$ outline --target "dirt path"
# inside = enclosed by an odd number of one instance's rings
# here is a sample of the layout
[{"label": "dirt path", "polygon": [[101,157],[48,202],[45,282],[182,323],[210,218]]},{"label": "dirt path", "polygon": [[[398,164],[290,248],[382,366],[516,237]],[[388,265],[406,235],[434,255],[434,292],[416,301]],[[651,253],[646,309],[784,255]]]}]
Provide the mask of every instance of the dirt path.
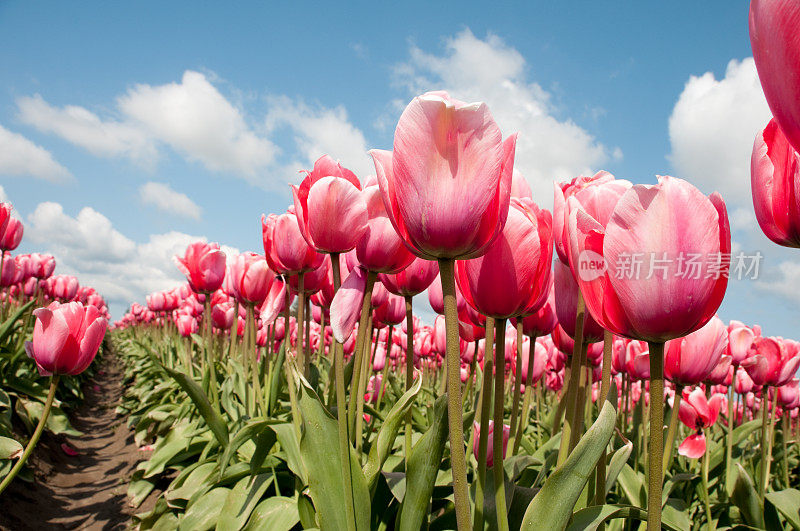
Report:
[{"label": "dirt path", "polygon": [[[122,380],[124,376],[120,365],[112,354],[104,360],[100,372],[85,387],[86,403],[71,416],[73,426],[85,434],[80,437],[43,437],[31,459],[37,480],[32,484],[15,480],[0,500],[0,528],[12,530],[43,529],[65,529],[120,530],[129,528],[130,514],[142,511],[144,507],[134,510],[128,505],[126,495],[128,481],[141,455],[123,418],[116,415],[115,409],[122,394]],[[65,441],[78,452],[78,456],[68,456],[61,447],[61,443]]]}]

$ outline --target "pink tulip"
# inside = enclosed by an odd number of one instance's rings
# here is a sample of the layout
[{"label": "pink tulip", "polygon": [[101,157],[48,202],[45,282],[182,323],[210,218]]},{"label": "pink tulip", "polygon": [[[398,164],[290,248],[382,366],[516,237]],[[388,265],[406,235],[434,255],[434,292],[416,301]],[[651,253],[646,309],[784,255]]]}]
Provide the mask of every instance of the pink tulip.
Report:
[{"label": "pink tulip", "polygon": [[754,344],[755,354],[742,363],[755,385],[781,386],[789,382],[800,367],[800,354],[792,344],[785,345],[783,340],[775,338],[759,338]]},{"label": "pink tulip", "polygon": [[538,310],[545,302],[549,291],[552,254],[552,217],[548,210],[539,209],[531,200],[512,198],[506,223],[501,233],[480,257],[456,262],[456,280],[463,295],[469,304],[482,314],[497,318],[515,317]]},{"label": "pink tulip", "polygon": [[737,394],[746,394],[752,391],[754,383],[747,372],[744,368],[740,367],[736,372],[734,379],[734,388]]},{"label": "pink tulip", "polygon": [[[10,203],[6,203],[2,202],[4,203],[0,203],[0,235],[4,236],[6,230],[11,220],[11,214],[12,206]],[[6,248],[1,246],[3,242],[4,244],[5,239],[4,237],[0,239],[0,249],[5,250],[13,250],[17,246]]]},{"label": "pink tulip", "polygon": [[[320,266],[323,260],[323,255],[316,252],[306,241],[301,233],[296,216],[293,212],[289,211],[274,218],[262,218],[262,233],[265,250],[268,262],[274,259],[274,263],[269,264],[270,268],[280,274],[295,274],[312,270]],[[271,232],[268,236],[267,231],[271,228]]]},{"label": "pink tulip", "polygon": [[412,297],[421,293],[427,289],[438,275],[438,266],[437,262],[428,260],[421,258],[415,258],[406,268],[399,272],[394,274],[379,274],[378,278],[388,291],[397,295]]},{"label": "pink tulip", "polygon": [[790,381],[777,389],[778,393],[778,400],[781,406],[785,409],[794,409],[800,407],[800,380],[797,378],[792,378]]},{"label": "pink tulip", "polygon": [[189,283],[194,291],[200,293],[210,293],[220,288],[224,279],[226,267],[226,260],[225,253],[219,250],[219,245],[215,243],[196,242],[189,245],[183,257],[175,256],[174,261],[179,270],[186,276]]},{"label": "pink tulip", "polygon": [[800,195],[797,190],[800,179],[800,154],[792,147],[773,118],[763,131],[756,136],[751,159],[751,188],[756,217],[760,227],[768,238],[779,245],[790,247],[800,247]]},{"label": "pink tulip", "polygon": [[[577,279],[590,314],[602,327],[619,335],[656,342],[662,342],[689,334],[706,324],[716,312],[725,294],[730,258],[730,232],[725,205],[717,192],[708,198],[686,181],[670,177],[659,177],[659,184],[653,186],[637,185],[628,190],[618,202],[606,228],[581,209],[576,209],[570,213],[570,242],[572,255],[579,258],[583,252],[590,251],[604,257],[606,270],[600,275],[579,274]],[[689,255],[702,257],[696,273],[689,273],[687,262]],[[642,265],[637,272],[634,260],[637,254]]]},{"label": "pink tulip", "polygon": [[[576,321],[578,298],[578,286],[567,264],[557,260],[554,264],[554,285],[555,309],[559,324],[571,338],[575,338],[576,328]],[[584,340],[591,342],[601,341],[604,337],[604,330],[589,311],[585,315],[583,332]]]},{"label": "pink tulip", "polygon": [[518,169],[514,167],[512,175],[511,197],[533,199],[532,192],[530,187],[526,180]]},{"label": "pink tulip", "polygon": [[13,257],[7,252],[0,251],[3,253],[2,268],[0,272],[0,286],[7,287],[17,283],[21,280],[21,272],[20,262],[14,257]]},{"label": "pink tulip", "polygon": [[[0,250],[9,251],[16,249],[19,245],[23,236],[24,229],[22,222],[14,218],[9,217],[7,225],[4,232],[0,232],[3,235],[0,238]],[[0,221],[0,227],[2,227],[2,223]]]},{"label": "pink tulip", "polygon": [[[674,383],[682,385],[694,385],[703,381],[715,368],[720,362],[728,341],[727,328],[719,318],[715,316],[706,325],[694,332],[683,337],[671,340],[666,343],[664,352],[665,360],[664,373],[666,378]],[[727,376],[727,367],[724,372]]]},{"label": "pink tulip", "polygon": [[379,186],[369,186],[363,190],[363,195],[366,200],[368,219],[366,223],[366,229],[358,241],[356,248],[357,258],[361,265],[367,270],[379,273],[395,273],[404,269],[416,258],[407,248],[395,230],[387,214],[380,191]]},{"label": "pink tulip", "polygon": [[183,337],[190,337],[191,335],[199,330],[198,322],[193,315],[186,313],[179,313],[175,319],[175,323],[178,329],[179,334]]},{"label": "pink tulip", "polygon": [[84,371],[92,362],[103,340],[108,322],[94,306],[85,306],[77,301],[64,304],[53,302],[47,307],[34,310],[35,322],[32,342],[26,342],[25,347],[27,354],[34,359],[41,375],[66,374],[75,375]]},{"label": "pink tulip", "polygon": [[299,229],[309,246],[320,252],[329,253],[340,253],[352,250],[367,227],[367,206],[361,191],[361,184],[354,174],[327,155],[323,155],[315,162],[313,170],[309,171],[300,186],[292,186],[295,210]]},{"label": "pink tulip", "polygon": [[[428,288],[428,299],[432,309],[438,314],[444,314],[444,301],[442,287],[441,278],[438,274],[435,279],[431,283]],[[456,286],[456,294],[457,312],[462,313],[467,305],[468,305],[457,283]]]},{"label": "pink tulip", "polygon": [[711,372],[707,375],[703,381],[709,385],[718,385],[724,388],[730,386],[733,379],[734,369],[732,365],[732,357],[724,353],[720,359],[720,360]]},{"label": "pink tulip", "polygon": [[49,278],[47,282],[49,293],[53,298],[61,299],[63,301],[69,301],[76,297],[79,287],[79,283],[76,277],[68,275],[57,275]]},{"label": "pink tulip", "polygon": [[706,450],[706,440],[702,429],[710,427],[715,423],[724,401],[724,396],[720,394],[715,394],[708,401],[702,389],[696,387],[685,399],[680,401],[679,412],[679,418],[690,429],[696,430],[695,434],[689,436],[680,445],[678,451],[680,455],[694,459],[702,457]]},{"label": "pink tulip", "polygon": [[579,176],[569,182],[554,183],[554,199],[553,226],[555,247],[559,258],[564,264],[571,264],[568,256],[569,250],[569,240],[568,227],[570,207],[568,203],[569,199],[574,197],[585,211],[602,225],[606,226],[617,203],[621,196],[632,186],[630,182],[625,180],[616,180],[613,175],[605,171],[600,171],[591,177]]},{"label": "pink tulip", "polygon": [[796,150],[800,150],[800,36],[797,31],[800,26],[800,5],[794,0],[753,0],[750,5],[749,20],[750,37],[753,55],[763,90],[772,113]]},{"label": "pink tulip", "polygon": [[[491,419],[488,423],[488,441],[486,457],[486,464],[489,469],[493,466],[494,448],[493,438],[494,423]],[[474,421],[474,434],[475,432],[473,450],[476,461],[478,458],[478,445],[480,438],[480,424]],[[510,426],[503,424],[503,457],[505,457],[510,433]]]},{"label": "pink tulip", "polygon": [[275,274],[270,270],[264,257],[252,252],[246,252],[238,255],[232,262],[230,272],[233,285],[234,295],[239,301],[245,304],[260,304],[265,299],[270,288],[275,279]]},{"label": "pink tulip", "polygon": [[503,142],[500,130],[484,103],[465,103],[452,98],[445,92],[430,92],[414,98],[400,117],[395,133],[393,151],[370,150],[375,163],[378,181],[388,214],[399,235],[416,255],[430,259],[449,258],[465,259],[480,256],[502,230],[507,214],[510,195],[516,139],[514,134]]},{"label": "pink tulip", "polygon": [[[558,323],[555,308],[555,293],[552,279],[550,283],[549,293],[545,303],[541,308],[534,313],[526,315],[522,318],[523,328],[523,334],[530,336],[544,336],[551,333]],[[516,318],[511,322],[516,327]]]},{"label": "pink tulip", "polygon": [[56,264],[55,258],[51,255],[36,253],[31,253],[30,255],[31,275],[36,278],[41,280],[49,278],[53,274]]},{"label": "pink tulip", "polygon": [[405,320],[406,316],[405,302],[403,298],[397,295],[389,294],[385,303],[375,308],[374,312],[377,319],[385,324],[394,325],[399,324]]},{"label": "pink tulip", "polygon": [[728,351],[732,358],[732,363],[737,366],[741,364],[750,354],[754,341],[755,335],[751,329],[743,325],[733,327],[729,326],[728,333]]}]

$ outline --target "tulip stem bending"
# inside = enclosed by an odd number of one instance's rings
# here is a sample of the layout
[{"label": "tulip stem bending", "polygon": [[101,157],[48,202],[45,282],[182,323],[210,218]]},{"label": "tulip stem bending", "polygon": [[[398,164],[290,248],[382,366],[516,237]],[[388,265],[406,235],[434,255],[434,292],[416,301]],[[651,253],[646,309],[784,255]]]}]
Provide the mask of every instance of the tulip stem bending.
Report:
[{"label": "tulip stem bending", "polygon": [[462,412],[458,323],[454,269],[454,259],[440,259],[439,264],[444,303],[447,345],[446,349],[448,410],[449,432],[455,508],[457,523],[457,527],[459,531],[467,530],[470,525],[470,510],[466,471],[466,464],[463,433]]},{"label": "tulip stem bending", "polygon": [[664,343],[649,342],[650,366],[650,381],[649,398],[651,407],[650,416],[649,450],[648,463],[649,472],[648,477],[648,503],[647,507],[648,519],[647,529],[652,530],[661,529],[661,505],[663,481],[662,474],[662,462],[664,450],[663,441],[663,410],[664,378],[663,373]]},{"label": "tulip stem bending", "polygon": [[50,386],[42,414],[32,436],[21,457],[6,477],[0,483],[0,495],[4,491],[11,482],[15,478],[26,462],[40,438],[49,415],[55,395],[55,393],[59,379],[59,375],[55,374],[51,378]]}]

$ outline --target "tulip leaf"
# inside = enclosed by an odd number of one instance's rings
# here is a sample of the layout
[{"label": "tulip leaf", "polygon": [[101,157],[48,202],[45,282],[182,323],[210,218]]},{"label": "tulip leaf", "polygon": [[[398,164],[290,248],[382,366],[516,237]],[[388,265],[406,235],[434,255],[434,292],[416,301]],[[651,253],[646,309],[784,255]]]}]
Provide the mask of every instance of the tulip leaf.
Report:
[{"label": "tulip leaf", "polygon": [[[294,381],[288,385],[297,385],[297,399],[302,418],[303,432],[300,443],[301,457],[308,475],[309,490],[316,510],[321,529],[347,529],[346,498],[344,494],[345,485],[342,472],[348,468],[347,463],[342,463],[338,445],[338,423],[327,411],[316,393],[298,371],[294,364],[289,364]],[[370,494],[355,451],[351,446],[350,451],[350,465],[356,529],[370,529]]]},{"label": "tulip leaf", "polygon": [[228,496],[230,489],[219,487],[210,490],[204,494],[188,506],[186,512],[180,522],[179,531],[207,531],[215,527]]},{"label": "tulip leaf", "polygon": [[567,531],[578,531],[582,530],[591,531],[595,530],[602,524],[610,520],[621,518],[647,521],[647,511],[638,507],[627,505],[617,505],[607,504],[599,506],[591,506],[580,510],[574,513],[571,524],[567,527]]},{"label": "tulip leaf", "polygon": [[7,319],[0,325],[0,343],[4,343],[8,337],[14,330],[17,323],[25,312],[33,306],[37,299],[32,299],[20,307]]},{"label": "tulip leaf", "polygon": [[782,491],[770,492],[765,495],[766,500],[775,507],[793,529],[800,530],[800,491],[796,489],[790,488]]},{"label": "tulip leaf", "polygon": [[422,378],[418,378],[412,386],[394,405],[386,417],[370,450],[367,462],[364,468],[364,474],[370,492],[374,492],[377,481],[383,465],[388,456],[391,452],[397,437],[398,432],[405,419],[405,414],[412,405],[421,388]]},{"label": "tulip leaf", "polygon": [[220,531],[238,531],[246,524],[252,512],[274,479],[271,472],[259,475],[246,477],[238,482],[228,494],[216,525],[216,529]]},{"label": "tulip leaf", "polygon": [[177,382],[183,390],[187,393],[216,438],[219,443],[223,448],[227,446],[229,437],[228,426],[217,411],[212,406],[207,396],[200,386],[195,382],[193,378],[182,372],[171,369],[165,366],[159,361],[151,350],[147,349],[148,353],[156,364]]},{"label": "tulip leaf", "polygon": [[297,525],[300,520],[296,501],[294,499],[280,496],[272,496],[262,501],[255,507],[245,528],[244,531],[288,531]]},{"label": "tulip leaf", "polygon": [[274,364],[271,383],[269,381],[269,398],[268,407],[271,413],[275,410],[277,404],[284,364],[286,356],[286,343],[284,340],[281,344]]},{"label": "tulip leaf", "polygon": [[753,480],[741,465],[742,464],[736,463],[736,477],[731,498],[734,503],[739,509],[746,524],[755,527],[764,528],[764,512],[759,499]]},{"label": "tulip leaf", "polygon": [[614,452],[607,467],[605,489],[606,495],[610,491],[621,471],[632,453],[633,445],[631,441],[627,441],[624,445]]},{"label": "tulip leaf", "polygon": [[219,464],[220,470],[219,475],[222,476],[228,464],[236,451],[245,443],[259,436],[264,431],[271,433],[273,444],[276,440],[274,432],[270,429],[270,425],[276,421],[261,419],[253,419],[240,428],[225,449]]},{"label": "tulip leaf", "polygon": [[0,459],[11,459],[21,455],[23,451],[23,446],[16,440],[6,437],[0,436]]},{"label": "tulip leaf", "polygon": [[606,401],[603,405],[596,421],[587,431],[564,463],[551,474],[526,510],[521,529],[564,529],[572,515],[573,509],[593,470],[613,435],[617,416],[616,407],[616,385],[610,391]]},{"label": "tulip leaf", "polygon": [[[433,407],[433,421],[428,429],[412,448],[408,457],[407,470],[407,475],[405,479],[405,488],[396,526],[397,530],[415,530],[422,529],[428,515],[428,506],[434,488],[446,442],[449,433],[447,419],[447,395],[445,394],[438,398]],[[387,480],[391,488],[393,483]],[[391,490],[396,495],[395,488]]]}]

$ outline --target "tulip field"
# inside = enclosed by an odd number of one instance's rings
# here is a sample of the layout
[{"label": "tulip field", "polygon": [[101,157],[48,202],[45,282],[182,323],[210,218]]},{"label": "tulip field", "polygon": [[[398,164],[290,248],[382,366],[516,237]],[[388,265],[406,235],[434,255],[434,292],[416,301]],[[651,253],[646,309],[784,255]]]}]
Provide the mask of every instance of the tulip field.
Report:
[{"label": "tulip field", "polygon": [[[138,460],[122,482],[133,528],[144,530],[485,530],[725,530],[800,529],[800,340],[766,335],[758,323],[724,322],[717,314],[736,268],[726,199],[678,177],[658,176],[656,184],[635,184],[604,171],[553,184],[553,211],[543,208],[514,164],[518,133],[501,130],[486,103],[461,101],[445,91],[431,91],[411,99],[395,124],[392,149],[371,149],[375,175],[357,175],[342,162],[322,153],[291,190],[293,203],[240,229],[262,235],[263,249],[227,254],[220,244],[197,240],[173,259],[185,282],[135,302],[114,321],[102,296],[75,277],[56,273],[56,259],[46,254],[14,254],[24,231],[9,202],[0,206],[0,512],[46,479],[36,455],[58,443],[68,455],[78,454],[65,440],[81,435],[72,420],[110,368],[120,368],[121,398],[113,405]],[[762,231],[776,245],[800,248],[800,4],[787,0],[753,0],[750,7],[750,35],[756,66],[773,118],[755,138],[750,167],[754,215]],[[428,302],[436,316],[428,323],[415,312]]]}]

